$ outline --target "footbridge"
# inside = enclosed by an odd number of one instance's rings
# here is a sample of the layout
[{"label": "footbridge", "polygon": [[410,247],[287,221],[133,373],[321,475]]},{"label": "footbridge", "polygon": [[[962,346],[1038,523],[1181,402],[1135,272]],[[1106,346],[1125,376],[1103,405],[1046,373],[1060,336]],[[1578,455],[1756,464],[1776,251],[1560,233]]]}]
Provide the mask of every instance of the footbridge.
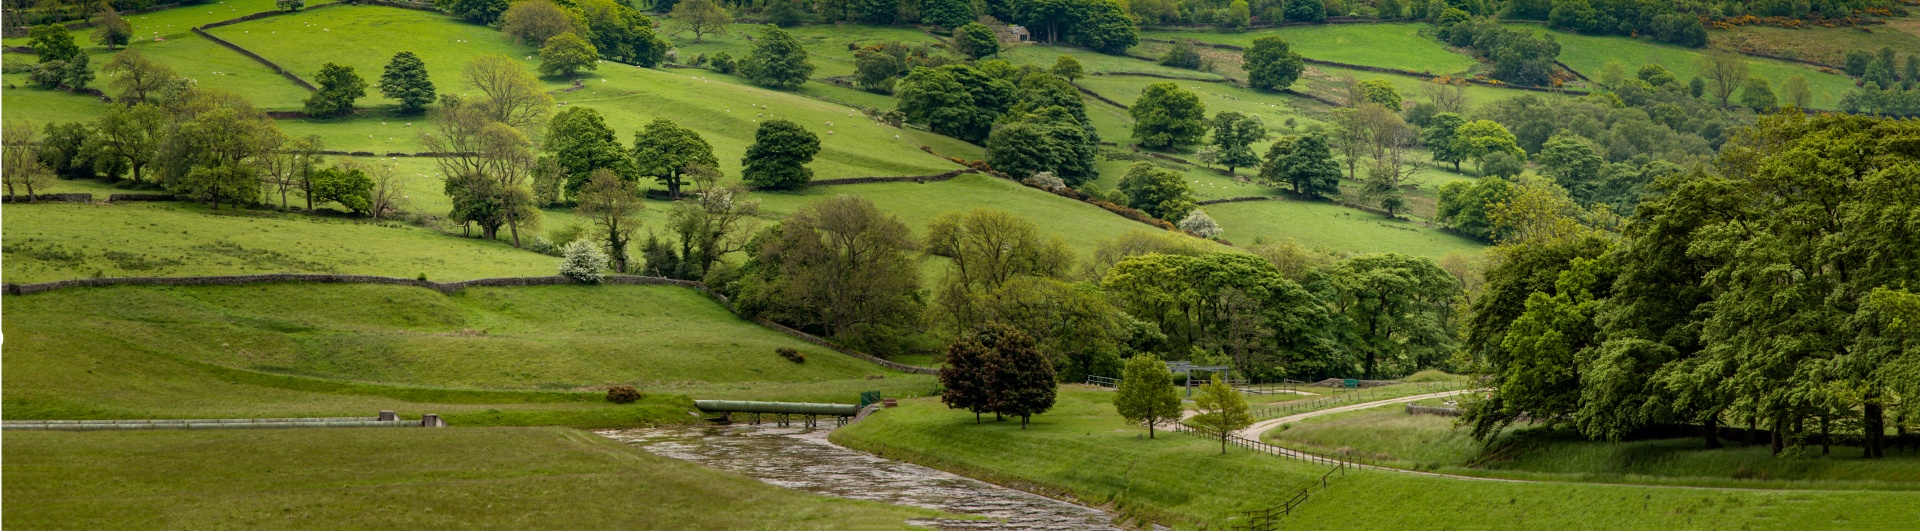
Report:
[{"label": "footbridge", "polygon": [[733,413],[743,413],[747,415],[747,423],[761,424],[764,414],[780,425],[785,426],[796,420],[808,427],[816,427],[821,417],[833,417],[837,425],[845,425],[864,410],[879,407],[879,403],[869,404],[865,406],[849,404],[781,402],[715,400],[695,400],[695,407],[704,412],[721,414],[713,421],[729,423],[734,422]]}]

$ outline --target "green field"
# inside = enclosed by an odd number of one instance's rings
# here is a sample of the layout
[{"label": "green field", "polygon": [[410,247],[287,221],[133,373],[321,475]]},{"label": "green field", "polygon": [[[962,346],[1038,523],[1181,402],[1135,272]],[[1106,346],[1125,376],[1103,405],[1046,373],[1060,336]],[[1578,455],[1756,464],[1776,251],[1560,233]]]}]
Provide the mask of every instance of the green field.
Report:
[{"label": "green field", "polygon": [[588,433],[560,428],[454,428],[440,429],[367,428],[107,432],[8,432],[4,453],[9,527],[58,529],[211,528],[335,529],[346,528],[471,528],[506,529],[594,527],[616,529],[900,529],[908,519],[940,516],[933,511],[811,495],[643,451]]},{"label": "green field", "polygon": [[[81,288],[11,298],[6,329],[11,338],[32,338],[9,349],[8,375],[18,379],[4,390],[8,418],[66,418],[213,417],[261,415],[275,410],[338,414],[362,407],[236,396],[200,387],[211,376],[282,376],[383,387],[492,391],[558,391],[550,400],[587,401],[610,385],[632,385],[645,392],[712,398],[854,402],[861,390],[883,390],[889,397],[923,393],[934,386],[931,376],[899,374],[747,322],[693,289],[669,286],[559,286],[467,289],[451,297],[424,288],[372,285],[267,284],[247,286]],[[807,361],[798,365],[774,353],[780,347],[800,349]],[[155,373],[201,368],[170,378]]]},{"label": "green field", "polygon": [[[1682,83],[1698,75],[1696,63],[1703,53],[1699,50],[1655,43],[1645,40],[1622,37],[1578,35],[1529,25],[1521,27],[1551,35],[1561,46],[1560,61],[1589,77],[1595,76],[1607,62],[1616,61],[1622,63],[1630,73],[1642,65],[1652,63],[1660,64],[1672,71]],[[1813,95],[1812,107],[1828,109],[1835,108],[1841,96],[1853,87],[1852,80],[1842,75],[1827,74],[1805,65],[1765,59],[1749,58],[1749,75],[1764,77],[1772,82],[1778,95],[1778,87],[1793,75],[1804,76]]]},{"label": "green field", "polygon": [[[1178,433],[1145,440],[1142,428],[1124,425],[1108,403],[1114,393],[1063,387],[1057,406],[1022,431],[1017,421],[974,425],[972,414],[948,409],[931,399],[910,400],[833,434],[836,443],[999,483],[1064,494],[1081,501],[1182,528],[1231,525],[1242,510],[1276,504],[1318,480],[1326,467],[1234,449],[1223,456],[1217,443]],[[1452,525],[1488,529],[1559,529],[1592,527],[1598,522],[1615,529],[1797,529],[1834,527],[1895,528],[1920,518],[1920,493],[1682,489],[1633,486],[1470,481],[1359,470],[1335,477],[1283,522],[1292,528],[1420,528]]]},{"label": "green field", "polygon": [[1440,41],[1418,34],[1420,30],[1431,28],[1429,24],[1409,23],[1385,23],[1381,24],[1330,24],[1266,29],[1232,33],[1189,30],[1172,31],[1154,30],[1141,32],[1141,38],[1177,40],[1182,39],[1249,47],[1256,38],[1269,35],[1279,36],[1288,43],[1291,50],[1307,58],[1344,63],[1425,72],[1438,76],[1459,74],[1471,69],[1477,63],[1472,57],[1447,49]]},{"label": "green field", "polygon": [[557,273],[557,259],[494,242],[444,235],[427,228],[390,222],[378,224],[361,220],[247,210],[210,211],[205,205],[189,203],[123,203],[119,204],[46,204],[11,207],[0,236],[6,240],[3,278],[10,283],[29,283],[99,276],[183,276],[289,272],[356,273],[449,281],[491,277],[551,275]]},{"label": "green field", "polygon": [[1202,207],[1228,231],[1227,238],[1237,242],[1248,242],[1259,236],[1274,242],[1289,237],[1310,248],[1357,253],[1395,252],[1438,259],[1452,252],[1476,253],[1485,248],[1485,244],[1405,221],[1389,221],[1382,216],[1329,203],[1288,200],[1270,200],[1209,205]]},{"label": "green field", "polygon": [[770,192],[754,194],[762,201],[763,214],[784,216],[804,205],[837,194],[855,195],[872,201],[881,209],[898,216],[918,234],[924,234],[927,222],[942,213],[979,207],[1002,209],[1024,216],[1038,225],[1042,234],[1060,236],[1084,260],[1089,258],[1098,241],[1113,238],[1129,231],[1159,231],[1159,229],[1112,214],[1098,207],[1005,180],[978,174],[966,174],[947,181],[928,183],[886,183],[813,187],[793,192]]},{"label": "green field", "polygon": [[1920,36],[1911,32],[1920,25],[1920,19],[1904,18],[1891,20],[1885,25],[1828,28],[1813,26],[1797,29],[1755,25],[1709,31],[1709,38],[1713,45],[1754,51],[1771,55],[1804,59],[1837,66],[1843,65],[1846,52],[1856,50],[1876,52],[1883,47],[1891,47],[1901,56],[1920,52]]},{"label": "green field", "polygon": [[1290,448],[1344,453],[1390,466],[1482,476],[1590,482],[1699,485],[1758,488],[1920,490],[1920,455],[1891,451],[1886,459],[1866,460],[1858,458],[1858,448],[1837,447],[1832,455],[1820,456],[1818,447],[1807,448],[1807,455],[1776,457],[1764,443],[1744,447],[1738,440],[1725,440],[1730,448],[1706,451],[1700,438],[1661,439],[1613,443],[1585,441],[1568,432],[1539,429],[1513,429],[1486,448],[1461,429],[1454,429],[1451,418],[1426,415],[1407,415],[1398,405],[1307,419],[1267,433],[1267,440]]}]

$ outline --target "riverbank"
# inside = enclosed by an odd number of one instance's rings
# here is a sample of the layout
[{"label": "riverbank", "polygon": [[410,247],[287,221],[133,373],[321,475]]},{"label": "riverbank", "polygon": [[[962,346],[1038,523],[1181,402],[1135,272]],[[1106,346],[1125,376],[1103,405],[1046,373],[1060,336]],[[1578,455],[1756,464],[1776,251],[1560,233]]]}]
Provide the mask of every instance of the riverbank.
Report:
[{"label": "riverbank", "polygon": [[954,515],[913,522],[942,530],[994,529],[1042,529],[1052,531],[1115,531],[1107,514],[1094,509],[991,484],[918,465],[880,457],[839,446],[827,441],[831,428],[736,424],[732,425],[676,426],[598,431],[594,433],[660,455],[751,477],[779,486],[815,494],[923,508],[949,512]]},{"label": "riverbank", "polygon": [[[1022,489],[1071,497],[1135,521],[1146,520],[1182,528],[1231,524],[1241,511],[1274,505],[1320,477],[1325,467],[1234,449],[1221,456],[1218,443],[1183,434],[1161,433],[1158,439],[1145,439],[1145,429],[1124,424],[1111,407],[1112,392],[1070,386],[1062,388],[1057,406],[1022,431],[1017,422],[974,424],[972,413],[947,409],[935,399],[911,399],[832,434],[836,444]],[[1619,529],[1824,528],[1845,524],[1861,528],[1900,528],[1920,518],[1920,492],[1767,491],[1694,489],[1567,483],[1522,483],[1423,477],[1393,472],[1358,470],[1334,479],[1285,520],[1288,525],[1316,528],[1426,528],[1445,521],[1468,527],[1513,529],[1584,528],[1600,523]]]},{"label": "riverbank", "polygon": [[609,529],[904,529],[910,520],[939,516],[936,511],[825,497],[777,487],[750,478],[647,453],[587,432],[562,428],[453,428],[439,429],[362,428],[99,432],[7,432],[4,452],[6,519],[9,528],[104,529],[150,528]]}]

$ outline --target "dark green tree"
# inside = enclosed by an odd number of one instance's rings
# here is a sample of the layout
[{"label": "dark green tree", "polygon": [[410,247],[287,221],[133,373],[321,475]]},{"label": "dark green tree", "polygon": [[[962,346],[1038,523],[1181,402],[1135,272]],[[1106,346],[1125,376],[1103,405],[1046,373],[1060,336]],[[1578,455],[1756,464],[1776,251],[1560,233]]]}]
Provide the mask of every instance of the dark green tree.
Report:
[{"label": "dark green tree", "polygon": [[334,117],[345,116],[353,113],[355,101],[359,98],[365,96],[366,83],[355,73],[352,67],[344,66],[329,62],[323,65],[315,77],[319,88],[305,101],[305,110],[308,115],[320,117]]},{"label": "dark green tree", "polygon": [[[1447,325],[1451,305],[1459,291],[1458,281],[1428,258],[1388,253],[1359,256],[1340,263],[1328,271],[1328,280],[1334,289],[1333,310],[1344,317],[1348,349],[1361,355],[1363,378],[1386,375],[1403,375],[1436,364],[1452,353],[1454,346],[1453,334]],[[1394,368],[1382,370],[1383,363]]]},{"label": "dark green tree", "polygon": [[1285,0],[1284,15],[1285,20],[1295,22],[1319,23],[1325,21],[1327,15],[1324,4],[1318,0]]},{"label": "dark green tree", "polygon": [[1097,144],[1088,134],[1088,130],[1065,109],[1058,107],[1047,107],[1031,113],[1024,113],[995,129],[987,141],[987,160],[992,167],[1022,180],[1036,172],[1051,171],[1070,186],[1078,185],[1096,176],[1094,157],[1097,151]]},{"label": "dark green tree", "polygon": [[749,147],[742,161],[743,166],[742,177],[746,183],[757,188],[774,189],[789,189],[803,186],[812,179],[812,170],[806,166],[820,150],[820,143],[817,136],[796,123],[781,118],[760,123],[755,135],[755,143]]},{"label": "dark green tree", "polygon": [[578,70],[596,70],[600,52],[590,42],[571,32],[567,32],[549,38],[540,50],[541,62],[539,69],[543,75],[572,77]]},{"label": "dark green tree", "polygon": [[1583,202],[1590,202],[1601,184],[1601,172],[1606,164],[1601,148],[1590,140],[1572,133],[1560,133],[1550,139],[1536,158],[1543,174],[1551,178],[1574,198]]},{"label": "dark green tree", "polygon": [[1211,124],[1213,135],[1213,145],[1218,148],[1218,163],[1228,167],[1230,175],[1239,167],[1252,167],[1260,164],[1261,160],[1252,148],[1252,143],[1265,139],[1268,133],[1259,118],[1232,111],[1223,111],[1217,114]]},{"label": "dark green tree", "polygon": [[1429,121],[1429,125],[1422,130],[1421,142],[1432,150],[1434,162],[1449,162],[1453,164],[1455,173],[1460,171],[1460,163],[1469,158],[1465,152],[1456,149],[1454,139],[1459,127],[1467,123],[1463,117],[1456,113],[1447,112],[1434,115]]},{"label": "dark green tree", "polygon": [[1191,41],[1183,40],[1176,40],[1168,50],[1159,60],[1159,64],[1176,68],[1193,69],[1199,69],[1202,65],[1202,59],[1194,45]]},{"label": "dark green tree", "polygon": [[355,165],[336,165],[316,171],[312,179],[310,195],[316,203],[335,202],[353,213],[364,213],[369,211],[374,185],[372,178],[368,176],[365,170]]},{"label": "dark green tree", "polygon": [[564,190],[568,196],[575,196],[596,169],[607,169],[622,180],[631,181],[638,179],[639,172],[627,150],[621,146],[615,132],[594,108],[582,106],[570,106],[557,114],[549,121],[542,147],[548,159],[558,165]]},{"label": "dark green tree", "polygon": [[1290,185],[1296,195],[1302,198],[1329,197],[1338,196],[1341,171],[1324,136],[1316,133],[1303,136],[1288,136],[1276,141],[1269,149],[1259,174],[1261,180],[1275,186]]},{"label": "dark green tree", "polygon": [[472,22],[480,24],[491,25],[498,21],[509,5],[508,0],[435,0],[435,6],[448,13]]},{"label": "dark green tree", "polygon": [[972,21],[974,17],[970,3],[964,0],[923,0],[920,5],[921,19],[922,23],[948,28],[957,28]]},{"label": "dark green tree", "polygon": [[659,117],[635,134],[633,154],[640,175],[652,177],[668,187],[669,197],[679,199],[685,172],[689,166],[697,164],[715,168],[718,163],[711,146],[696,132],[681,126],[667,118]]},{"label": "dark green tree", "polygon": [[1243,52],[1243,60],[1248,73],[1248,84],[1257,90],[1270,91],[1280,91],[1288,89],[1298,78],[1304,69],[1304,60],[1298,53],[1291,51],[1289,45],[1278,36],[1266,35],[1255,39],[1252,46]]},{"label": "dark green tree", "polygon": [[988,76],[972,66],[964,64],[951,64],[936,68],[916,67],[896,85],[897,109],[906,115],[907,122],[925,125],[934,132],[976,143],[985,142],[995,120],[1014,104],[1016,88],[1009,81]]},{"label": "dark green tree", "polygon": [[95,30],[92,36],[94,41],[112,50],[128,44],[132,30],[130,25],[111,6],[103,6],[102,10],[96,14],[94,20]]},{"label": "dark green tree", "polygon": [[1139,139],[1143,147],[1154,149],[1165,149],[1197,144],[1204,138],[1206,130],[1205,117],[1205,106],[1196,95],[1169,82],[1162,82],[1149,85],[1128,111],[1134,119],[1133,136]]},{"label": "dark green tree", "polygon": [[56,24],[34,26],[30,31],[28,47],[32,48],[39,62],[66,61],[76,55],[83,54],[72,35],[64,25]]},{"label": "dark green tree", "polygon": [[1128,205],[1162,220],[1179,221],[1196,207],[1190,188],[1185,179],[1178,173],[1156,166],[1149,162],[1141,161],[1130,166],[1117,187],[1127,196]]},{"label": "dark green tree", "polygon": [[975,334],[966,334],[949,345],[938,376],[942,388],[941,401],[951,409],[961,409],[976,413],[976,424],[981,423],[981,414],[989,410],[990,380],[997,353],[982,343]]},{"label": "dark green tree", "polygon": [[1000,47],[997,35],[991,28],[976,22],[972,22],[958,27],[953,32],[957,50],[971,58],[976,59],[996,54],[1000,51]]},{"label": "dark green tree", "polygon": [[749,55],[740,62],[741,73],[752,83],[779,89],[789,89],[797,87],[807,81],[814,69],[808,58],[808,53],[797,40],[785,31],[774,25],[765,25],[754,42]]},{"label": "dark green tree", "polygon": [[1051,359],[1039,350],[1033,337],[1016,328],[1000,323],[988,323],[972,333],[978,342],[991,351],[988,375],[988,409],[999,415],[1019,417],[1023,429],[1028,425],[1031,417],[1049,410],[1054,405],[1058,384]]},{"label": "dark green tree", "polygon": [[400,101],[399,111],[403,113],[415,113],[420,112],[437,98],[437,93],[423,62],[411,51],[403,51],[395,54],[386,67],[380,80],[380,91],[385,97]]},{"label": "dark green tree", "polygon": [[1079,20],[1073,26],[1068,38],[1070,42],[1104,53],[1115,55],[1123,55],[1127,49],[1138,44],[1138,30],[1136,21],[1115,0],[1090,0],[1081,6]]}]

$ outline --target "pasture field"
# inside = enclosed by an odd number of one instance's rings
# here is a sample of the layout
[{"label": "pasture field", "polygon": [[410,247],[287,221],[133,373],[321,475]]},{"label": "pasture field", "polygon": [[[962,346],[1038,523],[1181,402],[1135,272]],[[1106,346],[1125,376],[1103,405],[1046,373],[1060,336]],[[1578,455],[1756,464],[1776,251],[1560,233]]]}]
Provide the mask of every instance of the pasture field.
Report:
[{"label": "pasture field", "polygon": [[[461,66],[476,55],[492,53],[517,58],[530,57],[529,68],[537,67],[537,46],[516,45],[497,29],[463,22],[448,16],[412,10],[370,5],[340,5],[248,21],[206,31],[272,60],[310,82],[323,65],[329,62],[351,67],[368,85],[367,96],[357,101],[359,107],[393,106],[399,102],[384,97],[375,86],[386,64],[400,51],[410,51],[421,58],[437,91],[479,98],[461,78]],[[595,72],[586,72],[581,78],[592,82]],[[274,75],[281,84],[292,86],[291,82]],[[620,65],[601,63],[601,69]],[[234,53],[240,60],[252,61]]]},{"label": "pasture field", "polygon": [[1891,449],[1886,459],[1860,460],[1857,448],[1835,447],[1831,455],[1821,456],[1818,447],[1805,448],[1803,456],[1773,456],[1766,444],[1743,445],[1738,439],[1722,439],[1730,448],[1706,451],[1699,437],[1629,441],[1617,443],[1586,441],[1568,432],[1522,425],[1508,430],[1488,446],[1473,440],[1466,430],[1453,428],[1453,418],[1427,415],[1408,415],[1397,405],[1306,419],[1266,433],[1265,440],[1288,447],[1313,451],[1348,453],[1388,466],[1479,476],[1603,483],[1698,485],[1734,487],[1852,490],[1920,490],[1920,455]]},{"label": "pasture field", "polygon": [[558,259],[514,248],[505,243],[447,236],[426,228],[391,222],[373,223],[359,220],[252,210],[213,210],[196,203],[151,203],[85,204],[52,203],[11,207],[1,234],[6,243],[3,277],[7,283],[29,283],[99,276],[190,276],[281,272],[369,274],[412,278],[423,274],[437,282],[489,277],[550,275],[556,273]]},{"label": "pasture field", "polygon": [[1877,53],[1882,47],[1891,47],[1901,56],[1920,52],[1920,36],[1911,31],[1920,25],[1920,19],[1906,18],[1890,20],[1884,25],[1830,28],[1811,26],[1800,29],[1791,29],[1756,25],[1709,31],[1709,39],[1715,45],[1750,50],[1770,55],[1808,60],[1836,66],[1843,65],[1846,51],[1861,50]]},{"label": "pasture field", "polygon": [[[976,424],[971,413],[949,409],[932,399],[913,399],[832,434],[835,443],[986,480],[1066,495],[1085,503],[1106,506],[1130,518],[1146,518],[1183,528],[1234,523],[1242,511],[1276,504],[1315,484],[1328,467],[1231,448],[1223,455],[1218,442],[1164,431],[1157,439],[1145,439],[1143,428],[1124,424],[1110,403],[1114,393],[1080,386],[1062,387],[1055,409],[1040,415],[1023,431],[1017,420]],[[1561,483],[1507,483],[1405,475],[1391,472],[1355,470],[1332,477],[1327,490],[1315,489],[1309,500],[1284,521],[1290,527],[1414,528],[1450,521],[1462,527],[1507,529],[1582,528],[1601,522],[1618,529],[1796,529],[1834,526],[1897,527],[1920,516],[1920,492],[1784,490],[1772,491],[1694,489]]]},{"label": "pasture field", "polygon": [[[854,51],[848,44],[856,44],[861,47],[895,41],[911,46],[922,44],[932,45],[943,41],[939,38],[911,27],[889,27],[848,24],[817,24],[784,29],[802,44],[816,68],[811,76],[816,79],[827,77],[850,76],[855,74]],[[748,37],[757,37],[764,25],[740,23],[727,26],[724,31],[705,35],[700,43],[695,43],[691,32],[668,34],[662,29],[662,36],[670,40],[680,52],[678,63],[689,64],[697,54],[710,56],[724,51],[737,60],[745,58],[749,54],[752,44]],[[659,14],[656,18],[664,28],[670,26],[671,17]]]},{"label": "pasture field", "polygon": [[784,217],[804,205],[835,195],[855,195],[872,201],[882,210],[896,215],[919,235],[923,235],[928,222],[940,214],[980,207],[1006,210],[1027,218],[1038,225],[1042,234],[1059,236],[1075,251],[1079,260],[1090,259],[1097,242],[1133,231],[1159,232],[1159,229],[1112,214],[1098,207],[1028,187],[1008,180],[977,174],[966,174],[947,181],[926,183],[884,183],[812,187],[797,191],[755,193],[755,197],[761,200],[763,215]]},{"label": "pasture field", "polygon": [[4,452],[9,525],[39,528],[207,528],[230,527],[296,529],[349,528],[470,528],[507,529],[592,527],[631,529],[907,529],[907,519],[940,516],[935,511],[811,495],[691,463],[654,455],[593,434],[562,428],[453,428],[439,429],[369,428],[94,432],[9,432]]},{"label": "pasture field", "polygon": [[[362,415],[380,409],[442,413],[457,425],[530,423],[538,417],[555,424],[599,426],[624,415],[628,423],[678,414],[685,402],[668,394],[709,398],[852,402],[860,391],[878,390],[889,396],[914,396],[933,388],[932,376],[900,374],[805,342],[739,318],[695,290],[673,286],[562,286],[471,288],[451,297],[423,288],[374,285],[259,284],[243,286],[77,288],[8,298],[8,385],[4,391],[7,418],[192,418]],[[654,397],[635,406],[617,406],[602,400],[607,385],[631,385]],[[798,365],[777,355],[776,348],[797,348],[807,359]]]},{"label": "pasture field", "polygon": [[[1618,61],[1625,66],[1629,74],[1645,63],[1658,63],[1669,69],[1683,83],[1698,75],[1696,63],[1702,55],[1702,51],[1626,37],[1581,35],[1553,30],[1538,26],[1516,26],[1551,35],[1561,46],[1560,61],[1589,77],[1595,76],[1607,62]],[[1771,80],[1778,96],[1780,85],[1794,75],[1804,76],[1813,95],[1812,108],[1836,109],[1840,97],[1853,88],[1852,80],[1842,75],[1823,73],[1810,66],[1765,59],[1749,58],[1749,74]],[[1732,100],[1737,103],[1739,95],[1737,90]]]},{"label": "pasture field", "polygon": [[1379,215],[1326,202],[1287,200],[1268,200],[1217,204],[1203,207],[1227,231],[1226,238],[1238,242],[1249,242],[1258,236],[1274,242],[1289,237],[1310,248],[1339,252],[1362,253],[1392,252],[1438,259],[1453,252],[1476,253],[1485,248],[1485,244],[1405,221],[1390,221]]},{"label": "pasture field", "polygon": [[[1084,72],[1090,75],[1137,73],[1149,73],[1182,77],[1220,80],[1225,78],[1218,74],[1160,65],[1155,62],[1142,60],[1133,57],[1110,55],[1071,45],[1022,44],[1003,49],[999,57],[1017,65],[1030,64],[1049,69],[1061,55],[1070,55],[1081,63]],[[1140,53],[1140,48],[1134,48],[1131,53]]]},{"label": "pasture field", "polygon": [[1270,35],[1279,36],[1289,44],[1289,48],[1307,58],[1351,64],[1427,72],[1435,76],[1460,74],[1474,67],[1477,62],[1471,57],[1448,49],[1440,41],[1419,34],[1421,30],[1432,28],[1428,23],[1381,23],[1377,24],[1331,24],[1262,29],[1233,33],[1198,30],[1149,30],[1140,32],[1142,38],[1195,41],[1250,47],[1256,38]]}]

